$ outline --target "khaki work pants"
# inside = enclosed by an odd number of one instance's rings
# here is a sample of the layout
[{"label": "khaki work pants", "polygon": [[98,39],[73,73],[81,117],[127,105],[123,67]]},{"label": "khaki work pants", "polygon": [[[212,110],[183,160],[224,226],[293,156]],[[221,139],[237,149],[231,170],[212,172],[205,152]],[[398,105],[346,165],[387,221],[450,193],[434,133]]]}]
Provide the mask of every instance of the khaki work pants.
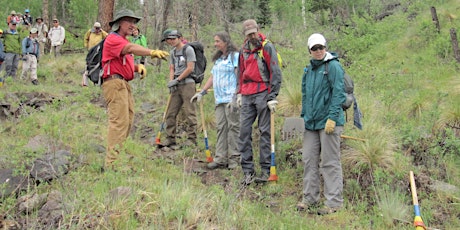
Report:
[{"label": "khaki work pants", "polygon": [[134,120],[134,99],[132,95],[131,87],[127,81],[120,79],[112,79],[104,82],[102,85],[103,91],[103,95],[106,101],[107,106],[108,122],[107,151],[105,159],[105,167],[113,167],[113,163],[118,157],[123,146],[123,142],[127,139]]},{"label": "khaki work pants", "polygon": [[332,208],[339,207],[343,205],[343,198],[342,194],[343,190],[343,178],[340,157],[340,136],[343,131],[343,126],[336,126],[333,134],[327,135],[323,129],[314,131],[310,130],[305,130],[303,141],[302,155],[304,167],[303,188],[304,199],[310,204],[318,203],[320,199],[320,176],[322,175],[324,183],[324,197],[326,198],[325,205]]},{"label": "khaki work pants", "polygon": [[164,145],[176,144],[176,130],[177,122],[176,118],[181,108],[183,107],[186,118],[187,126],[186,130],[187,138],[193,142],[196,142],[196,125],[197,127],[196,109],[195,104],[190,102],[190,99],[195,95],[196,91],[194,81],[189,83],[177,85],[177,90],[171,93],[170,97],[171,97],[170,105],[166,114],[166,129],[167,139]]},{"label": "khaki work pants", "polygon": [[32,80],[36,80],[37,78],[37,60],[36,56],[31,54],[26,54],[28,55],[24,55],[23,60],[22,71],[21,78],[25,80],[27,80],[27,75],[29,71],[30,73],[30,79]]}]

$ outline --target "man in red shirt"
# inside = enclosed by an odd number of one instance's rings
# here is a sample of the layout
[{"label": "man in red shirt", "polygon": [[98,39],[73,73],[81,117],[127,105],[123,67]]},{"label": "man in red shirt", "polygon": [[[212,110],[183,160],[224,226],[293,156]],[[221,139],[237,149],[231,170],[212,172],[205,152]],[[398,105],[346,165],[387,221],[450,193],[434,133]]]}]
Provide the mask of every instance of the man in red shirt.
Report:
[{"label": "man in red shirt", "polygon": [[102,58],[102,65],[104,70],[103,77],[103,95],[107,103],[108,121],[107,154],[106,152],[104,169],[114,169],[114,162],[116,161],[125,141],[129,134],[130,129],[133,123],[134,115],[134,100],[129,82],[134,78],[134,72],[140,73],[142,80],[146,74],[146,70],[143,64],[134,65],[134,55],[141,56],[151,56],[151,58],[160,58],[165,59],[170,53],[159,50],[152,50],[130,42],[125,37],[131,36],[136,24],[141,18],[134,15],[131,10],[124,9],[117,12],[113,21],[109,22],[113,32],[108,35],[105,40]]}]

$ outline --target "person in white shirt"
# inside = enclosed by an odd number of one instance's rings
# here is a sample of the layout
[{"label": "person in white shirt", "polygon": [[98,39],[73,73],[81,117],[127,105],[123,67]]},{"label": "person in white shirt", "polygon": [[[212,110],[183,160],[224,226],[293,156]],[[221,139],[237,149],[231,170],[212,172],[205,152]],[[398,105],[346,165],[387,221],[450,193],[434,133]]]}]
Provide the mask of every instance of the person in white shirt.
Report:
[{"label": "person in white shirt", "polygon": [[60,27],[58,19],[54,18],[53,21],[53,26],[50,30],[48,34],[48,38],[50,39],[51,43],[51,49],[50,53],[55,55],[54,56],[54,57],[58,57],[61,55],[60,51],[65,39],[65,30],[61,25]]}]

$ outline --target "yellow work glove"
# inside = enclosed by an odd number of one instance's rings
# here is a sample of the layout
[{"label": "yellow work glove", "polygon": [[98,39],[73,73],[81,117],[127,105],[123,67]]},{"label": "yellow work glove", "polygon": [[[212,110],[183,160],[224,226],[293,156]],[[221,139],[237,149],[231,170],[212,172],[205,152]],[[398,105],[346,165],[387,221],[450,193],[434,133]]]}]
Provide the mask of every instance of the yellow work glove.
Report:
[{"label": "yellow work glove", "polygon": [[147,72],[147,71],[144,65],[142,64],[138,64],[137,67],[137,72],[141,75],[140,79],[142,79],[146,76]]},{"label": "yellow work glove", "polygon": [[336,124],[336,122],[330,119],[328,119],[325,126],[325,130],[326,134],[332,134],[334,131]]},{"label": "yellow work glove", "polygon": [[167,60],[166,57],[169,56],[169,53],[165,51],[159,50],[152,50],[150,53],[151,58],[159,58],[165,60]]}]

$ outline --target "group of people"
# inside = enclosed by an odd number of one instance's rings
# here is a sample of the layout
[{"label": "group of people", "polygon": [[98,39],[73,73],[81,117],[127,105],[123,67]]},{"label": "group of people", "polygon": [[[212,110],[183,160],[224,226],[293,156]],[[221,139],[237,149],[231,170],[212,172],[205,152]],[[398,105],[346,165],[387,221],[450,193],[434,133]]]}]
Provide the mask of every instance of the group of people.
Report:
[{"label": "group of people", "polygon": [[[197,123],[195,102],[200,102],[210,88],[214,87],[215,113],[217,124],[217,141],[214,161],[206,165],[209,170],[221,168],[233,169],[241,165],[243,176],[242,184],[246,186],[254,182],[259,183],[268,182],[271,164],[270,115],[275,112],[282,79],[281,71],[275,46],[260,31],[256,21],[251,19],[243,21],[243,33],[246,38],[240,50],[235,46],[227,32],[217,32],[214,37],[214,44],[216,51],[212,57],[213,65],[210,76],[200,92],[196,93],[196,86],[192,76],[196,59],[194,49],[183,41],[182,35],[178,30],[170,29],[164,31],[162,41],[173,47],[169,53],[159,50],[151,50],[129,41],[126,37],[133,34],[137,28],[135,24],[141,19],[128,10],[120,10],[110,24],[114,32],[107,36],[102,61],[104,68],[102,89],[108,106],[108,127],[107,150],[104,169],[116,169],[116,161],[123,148],[123,143],[127,138],[134,119],[134,101],[129,83],[134,77],[134,73],[146,76],[146,71],[142,59],[136,64],[133,56],[159,58],[163,59],[169,56],[169,79],[167,86],[170,92],[166,114],[166,138],[160,145],[174,149],[180,148],[176,142],[176,125],[178,112],[183,108],[187,122],[187,139],[182,145],[196,145],[196,129]],[[315,211],[321,215],[332,213],[340,209],[343,203],[343,179],[340,158],[340,137],[345,122],[344,113],[341,106],[345,99],[343,76],[344,72],[335,53],[328,52],[326,48],[326,40],[323,35],[316,33],[308,38],[308,51],[311,55],[310,64],[302,76],[302,105],[301,116],[306,124],[303,141],[303,163],[304,169],[302,199],[296,206],[299,211]],[[259,147],[259,163],[261,171],[258,175],[255,171],[252,143],[252,128],[256,119],[260,134]],[[326,200],[320,208],[320,178],[322,174],[324,182],[323,194]],[[328,63],[327,71],[324,63]]]},{"label": "group of people", "polygon": [[[5,30],[0,30],[0,53],[3,53],[4,58],[0,58],[0,67],[6,71],[2,78],[11,77],[16,78],[19,61],[22,60],[22,70],[21,79],[27,79],[29,74],[30,74],[31,83],[35,85],[39,84],[37,76],[37,69],[39,58],[44,55],[45,45],[49,39],[51,46],[51,52],[55,57],[60,56],[60,51],[65,39],[65,31],[64,27],[60,26],[58,18],[53,18],[53,25],[48,31],[48,27],[43,21],[43,17],[37,17],[34,25],[28,8],[26,9],[24,15],[19,15],[13,10],[8,16],[6,21],[8,28]],[[3,82],[1,77],[0,81]]]},{"label": "group of people", "polygon": [[[105,38],[102,56],[103,75],[102,91],[107,104],[108,125],[107,148],[103,170],[117,170],[119,153],[127,151],[122,145],[128,136],[134,120],[134,100],[131,87],[129,83],[137,74],[141,80],[146,76],[145,57],[169,60],[169,79],[167,86],[170,92],[166,114],[166,138],[160,145],[174,149],[180,148],[176,140],[176,126],[178,113],[183,108],[187,122],[187,140],[180,145],[196,145],[197,141],[196,103],[201,103],[211,86],[214,90],[215,115],[217,126],[217,138],[214,161],[207,164],[207,168],[211,170],[224,168],[233,169],[241,166],[243,172],[242,185],[247,186],[253,183],[263,183],[269,181],[271,161],[271,114],[275,112],[278,103],[277,98],[281,88],[282,76],[280,65],[275,47],[259,29],[257,22],[251,18],[243,22],[243,34],[245,38],[242,48],[237,48],[227,32],[219,32],[214,35],[214,45],[216,49],[212,57],[213,66],[209,77],[201,89],[197,94],[195,82],[192,78],[196,57],[194,49],[187,42],[178,30],[170,29],[164,31],[162,41],[172,47],[170,52],[147,48],[147,43],[136,24],[142,19],[129,10],[124,9],[116,12],[113,21],[109,22],[112,31],[108,33],[101,29],[101,25],[98,21],[85,35],[84,45],[88,50]],[[327,51],[326,40],[322,34],[314,33],[308,39],[308,51],[311,56],[310,64],[302,76],[302,106],[301,115],[305,123],[302,157],[304,169],[302,195],[302,199],[297,205],[298,210],[316,211],[321,215],[335,212],[341,208],[343,203],[343,180],[340,159],[340,137],[345,122],[344,113],[341,106],[345,99],[343,76],[344,72],[338,60],[338,55]],[[46,38],[50,38],[54,53],[58,54],[65,37],[65,29],[59,26],[58,19],[53,19],[53,26],[49,32],[42,18],[38,17],[34,26],[30,29],[28,37],[21,39],[16,27],[18,23],[13,17],[8,23],[8,30],[3,32],[6,76],[15,76],[18,61],[21,55],[24,63],[23,73],[29,70],[32,74],[32,84],[38,84],[36,77],[36,67]],[[252,129],[256,120],[260,135],[259,144],[259,157],[260,173],[256,173],[254,159],[252,140]],[[320,179],[322,175],[324,182],[323,194],[326,200],[320,209]],[[327,71],[324,63],[328,63]]]}]

